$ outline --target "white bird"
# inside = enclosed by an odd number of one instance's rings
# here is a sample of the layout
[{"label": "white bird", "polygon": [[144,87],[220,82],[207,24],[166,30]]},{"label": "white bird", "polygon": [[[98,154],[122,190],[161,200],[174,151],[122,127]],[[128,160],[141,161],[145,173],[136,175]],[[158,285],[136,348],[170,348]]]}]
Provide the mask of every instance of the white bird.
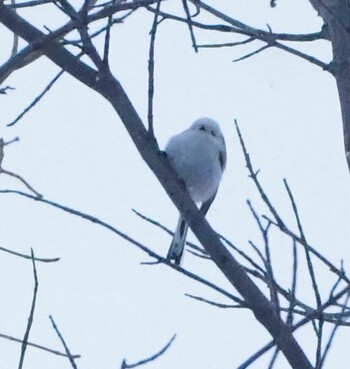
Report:
[{"label": "white bird", "polygon": [[[205,215],[215,198],[226,164],[226,147],[223,135],[217,122],[209,118],[200,118],[193,123],[189,128],[178,134],[171,137],[165,148],[165,152],[172,167],[183,181],[186,189],[193,200],[196,204],[201,203],[201,212]],[[181,214],[166,258],[179,266],[184,249],[188,228],[188,226]]]}]

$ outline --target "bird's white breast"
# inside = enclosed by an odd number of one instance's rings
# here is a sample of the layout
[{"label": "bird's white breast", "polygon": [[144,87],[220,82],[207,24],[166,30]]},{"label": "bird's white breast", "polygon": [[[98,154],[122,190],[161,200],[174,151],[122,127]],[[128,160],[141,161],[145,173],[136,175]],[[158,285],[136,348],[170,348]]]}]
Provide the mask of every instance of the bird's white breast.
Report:
[{"label": "bird's white breast", "polygon": [[210,133],[199,130],[187,130],[177,135],[172,137],[165,148],[170,164],[178,174],[180,178],[184,180],[187,190],[192,198],[196,202],[202,202],[206,201],[213,196],[217,189],[222,175],[222,169],[220,164],[219,155],[222,144],[220,138],[212,136]]}]

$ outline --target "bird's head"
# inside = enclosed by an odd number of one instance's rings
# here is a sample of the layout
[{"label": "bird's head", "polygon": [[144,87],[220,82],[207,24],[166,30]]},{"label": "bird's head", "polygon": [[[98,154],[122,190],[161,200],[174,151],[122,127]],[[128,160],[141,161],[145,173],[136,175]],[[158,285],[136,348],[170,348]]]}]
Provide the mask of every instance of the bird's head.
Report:
[{"label": "bird's head", "polygon": [[204,117],[205,118],[200,118],[195,121],[191,126],[190,129],[193,130],[200,130],[208,133],[215,137],[222,137],[222,133],[219,124],[214,120],[210,118]]}]

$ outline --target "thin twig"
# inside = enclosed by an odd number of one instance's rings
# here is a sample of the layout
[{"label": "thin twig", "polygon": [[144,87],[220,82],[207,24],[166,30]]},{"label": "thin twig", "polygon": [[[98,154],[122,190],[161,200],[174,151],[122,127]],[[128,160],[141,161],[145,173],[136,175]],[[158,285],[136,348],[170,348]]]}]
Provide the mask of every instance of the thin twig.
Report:
[{"label": "thin twig", "polygon": [[186,15],[187,23],[189,30],[192,43],[192,46],[196,53],[198,52],[198,49],[196,41],[192,24],[192,20],[191,16],[187,2],[187,0],[182,0],[183,9],[184,9]]},{"label": "thin twig", "polygon": [[[15,55],[17,54],[18,50],[19,38],[18,34],[14,33],[13,34],[13,44],[11,52],[11,58]],[[15,8],[16,2],[15,0],[11,0],[11,6]],[[13,10],[16,12],[16,9]]]},{"label": "thin twig", "polygon": [[322,348],[323,332],[324,321],[322,317],[321,316],[320,319],[318,321],[318,327],[316,323],[316,322],[313,321],[317,327],[316,336],[317,340],[316,351],[316,356],[315,354],[316,359],[315,362],[316,360],[315,368],[317,369],[321,369]]},{"label": "thin twig", "polygon": [[[306,247],[304,247],[305,254],[309,273],[316,301],[317,307],[321,306],[322,302],[313,266],[309,249]],[[294,197],[286,179],[284,179],[284,184],[291,202],[293,211],[296,219],[299,232],[301,238],[307,245],[307,241],[302,226],[297,206]],[[316,369],[321,369],[320,364],[322,352],[322,347],[323,329],[324,321],[322,315],[318,321],[318,326],[316,330],[315,329],[317,339],[316,354]],[[314,322],[314,323],[316,327],[316,322]]]},{"label": "thin twig", "polygon": [[[348,311],[349,312],[339,313],[330,313],[322,312],[322,314],[318,314],[313,320],[318,320],[321,318],[324,322],[328,322],[329,323],[334,324],[340,319],[341,323],[338,324],[341,326],[346,327],[350,327],[350,322],[345,321],[350,317],[350,312]],[[300,310],[296,308],[294,308],[291,314],[298,315],[305,317],[310,315],[309,314],[315,310],[311,308],[306,310]],[[281,307],[281,311],[287,312],[288,313],[290,309],[290,308]],[[332,306],[336,307],[340,307],[338,303],[334,303]]]},{"label": "thin twig", "polygon": [[56,324],[52,316],[50,314],[49,318],[53,326],[53,327],[57,334],[65,350],[66,354],[69,359],[70,362],[73,369],[77,369],[77,366],[74,360],[74,358],[69,349],[65,341]]},{"label": "thin twig", "polygon": [[2,94],[6,95],[8,90],[14,90],[16,89],[10,86],[6,86],[2,88],[0,88],[0,94]]},{"label": "thin twig", "polygon": [[236,369],[246,369],[263,355],[271,349],[275,345],[274,341],[271,341],[260,349],[246,360]]},{"label": "thin twig", "polygon": [[83,46],[83,49],[86,54],[96,66],[99,72],[102,72],[108,69],[108,65],[105,64],[98,52],[92,41],[88,31],[87,24],[87,19],[84,19],[84,25],[78,29],[79,33],[80,34]]},{"label": "thin twig", "polygon": [[236,252],[243,258],[252,265],[252,267],[259,271],[263,273],[265,273],[265,270],[252,259],[245,253],[237,247],[230,241],[222,235],[220,233],[219,237],[230,247]]},{"label": "thin twig", "polygon": [[[56,350],[31,342],[27,341],[27,346],[28,346],[45,351],[55,355],[60,356],[66,357],[67,356],[66,354]],[[23,340],[9,335],[7,335],[0,333],[0,338],[7,339],[7,340],[23,344]],[[80,355],[72,355],[73,358],[77,359],[81,357]]]},{"label": "thin twig", "polygon": [[[90,34],[90,38],[93,39],[100,35],[101,33],[105,32],[114,25],[119,23],[123,23],[123,21],[131,15],[136,10],[130,10],[130,11],[123,15],[123,16],[116,18],[111,18],[111,22],[94,32]],[[69,39],[64,38],[60,39],[60,44],[63,45],[71,45],[77,47],[81,50],[83,49],[81,45],[82,41],[81,42],[81,38],[77,39]],[[105,56],[105,51],[104,54]]]},{"label": "thin twig", "polygon": [[268,369],[273,369],[274,366],[277,360],[278,356],[278,355],[280,352],[280,350],[276,347],[271,359],[270,363],[268,367]]},{"label": "thin twig", "polygon": [[16,9],[20,8],[33,7],[41,5],[44,5],[50,3],[52,3],[56,0],[34,0],[30,1],[27,1],[19,3],[12,4],[10,5],[11,7]]},{"label": "thin twig", "polygon": [[176,337],[176,335],[174,335],[170,340],[160,351],[153,355],[147,358],[133,364],[127,364],[125,358],[123,361],[121,365],[121,369],[129,369],[138,367],[144,365],[157,359],[166,352],[173,342]]},{"label": "thin twig", "polygon": [[[104,64],[109,65],[109,58],[110,42],[110,38],[111,38],[110,34],[112,25],[114,24],[113,17],[112,15],[109,15],[107,19],[107,23],[105,37],[104,45],[103,60]],[[117,0],[112,0],[113,5],[116,1]],[[91,39],[93,38],[93,35],[90,35]]]},{"label": "thin twig", "polygon": [[248,206],[253,216],[257,223],[263,238],[265,249],[265,257],[262,259],[265,265],[266,269],[267,284],[269,288],[270,292],[271,300],[276,309],[276,313],[280,314],[279,313],[280,309],[280,305],[279,301],[278,294],[275,287],[276,284],[273,271],[271,257],[270,249],[269,245],[268,232],[270,226],[269,222],[266,227],[263,226],[257,213],[249,200],[247,200]]},{"label": "thin twig", "polygon": [[158,0],[157,3],[154,15],[152,27],[150,33],[151,37],[150,38],[149,52],[148,69],[148,111],[147,115],[148,119],[148,132],[150,137],[154,138],[153,114],[154,85],[154,64],[155,43],[156,35],[158,27],[158,21],[161,3],[161,0]]},{"label": "thin twig", "polygon": [[323,313],[324,310],[333,305],[337,301],[350,291],[350,285],[348,285],[330,299],[324,303],[319,307],[315,310],[309,311],[311,312],[306,315],[306,317],[301,320],[293,326],[292,330],[294,331],[298,329],[306,324],[313,319],[320,317]]},{"label": "thin twig", "polygon": [[241,308],[243,307],[239,304],[231,305],[233,304],[226,304],[218,303],[214,301],[206,299],[202,297],[197,296],[185,293],[185,296],[189,297],[198,301],[204,302],[210,305],[217,307],[226,309],[237,308]]},{"label": "thin twig", "polygon": [[8,127],[15,125],[22,117],[32,109],[35,105],[41,101],[41,100],[47,93],[62,75],[64,72],[64,70],[61,70],[49,83],[40,94],[36,97],[34,99],[23,111],[23,112],[18,115],[14,120],[7,124]]},{"label": "thin twig", "polygon": [[4,158],[4,149],[3,149],[5,145],[4,142],[3,138],[0,138],[0,172],[2,167],[2,162]]},{"label": "thin twig", "polygon": [[314,57],[295,49],[276,41],[273,46],[284,51],[301,58],[321,68],[326,71],[331,72],[329,69],[329,64],[325,63]]},{"label": "thin twig", "polygon": [[254,243],[253,241],[249,240],[248,243],[253,249],[262,261],[264,265],[266,265],[266,261],[264,256],[260,250]]},{"label": "thin twig", "polygon": [[242,41],[225,43],[213,44],[200,44],[196,46],[199,48],[216,48],[233,47],[238,46],[250,43],[254,41],[255,41],[255,39],[251,37],[248,37],[248,38]]},{"label": "thin twig", "polygon": [[242,61],[260,53],[261,52],[269,48],[270,46],[272,46],[267,44],[254,51],[236,59],[233,59],[232,62],[237,62]]},{"label": "thin twig", "polygon": [[[107,65],[108,67],[109,63],[109,59],[110,41],[110,35],[111,27],[113,23],[113,19],[112,16],[109,16],[108,19],[106,29],[104,45],[103,59],[103,63]],[[89,37],[93,38],[92,36]]]},{"label": "thin twig", "polygon": [[16,142],[20,142],[18,141],[20,140],[18,136],[9,141],[5,142],[3,142],[3,146],[9,145]]},{"label": "thin twig", "polygon": [[[291,202],[292,207],[297,223],[298,229],[300,234],[300,238],[304,241],[304,244],[307,244],[307,242],[302,226],[297,206],[294,197],[286,179],[283,179],[284,184],[290,200]],[[317,304],[318,307],[322,304],[321,299],[313,266],[311,258],[309,249],[306,247],[304,247],[305,252],[307,261],[308,268],[310,276],[312,282],[313,290],[314,291]]]},{"label": "thin twig", "polygon": [[22,344],[21,349],[21,353],[19,362],[18,369],[22,369],[24,362],[25,355],[29,336],[33,321],[37,294],[38,288],[38,280],[33,249],[31,249],[31,254],[33,270],[34,282],[34,286],[33,297],[29,316],[27,325]]},{"label": "thin twig", "polygon": [[[32,260],[32,257],[28,255],[19,253],[6,248],[0,246],[0,251],[3,251],[8,253],[14,255],[21,257],[25,259],[29,259]],[[55,262],[59,261],[60,259],[59,257],[55,258],[41,258],[35,257],[34,260],[40,262],[48,263]]]},{"label": "thin twig", "polygon": [[210,256],[201,252],[196,252],[190,249],[186,251],[190,252],[189,253],[199,258],[207,260],[212,260]]},{"label": "thin twig", "polygon": [[0,168],[0,174],[2,174],[2,173],[16,178],[22,182],[25,186],[39,198],[42,198],[43,196],[43,195],[36,191],[24,178],[17,174],[6,170],[2,168]]},{"label": "thin twig", "polygon": [[235,119],[235,123],[236,129],[239,139],[244,156],[246,161],[246,165],[249,172],[249,175],[252,179],[263,201],[267,206],[270,211],[276,220],[277,223],[282,229],[285,228],[285,225],[281,218],[275,209],[267,196],[264,191],[257,178],[258,172],[254,171],[250,158],[249,154],[247,150],[244,142],[243,137],[239,128],[237,120]]},{"label": "thin twig", "polygon": [[288,312],[286,321],[287,325],[291,326],[293,323],[293,311],[296,304],[296,298],[295,300],[297,284],[298,263],[298,256],[296,242],[295,240],[292,240],[293,244],[293,268],[292,275],[291,292],[290,290],[291,297]]},{"label": "thin twig", "polygon": [[[336,282],[334,284],[330,291],[329,296],[329,298],[331,298],[339,285],[341,282],[342,281],[341,278],[338,277]],[[343,269],[343,267],[340,268]]]}]

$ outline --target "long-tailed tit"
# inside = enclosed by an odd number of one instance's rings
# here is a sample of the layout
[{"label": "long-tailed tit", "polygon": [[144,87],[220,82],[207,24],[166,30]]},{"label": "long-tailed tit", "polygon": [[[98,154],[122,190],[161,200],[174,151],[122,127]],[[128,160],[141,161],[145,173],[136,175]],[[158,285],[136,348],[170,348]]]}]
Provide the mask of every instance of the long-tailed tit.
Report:
[{"label": "long-tailed tit", "polygon": [[[172,137],[167,144],[165,150],[167,156],[170,164],[184,182],[187,191],[195,203],[201,203],[201,212],[205,215],[209,209],[216,195],[226,164],[226,147],[223,135],[217,122],[209,118],[200,118],[193,123],[188,129]],[[181,214],[166,258],[178,265],[180,263],[185,244],[188,226]]]}]

